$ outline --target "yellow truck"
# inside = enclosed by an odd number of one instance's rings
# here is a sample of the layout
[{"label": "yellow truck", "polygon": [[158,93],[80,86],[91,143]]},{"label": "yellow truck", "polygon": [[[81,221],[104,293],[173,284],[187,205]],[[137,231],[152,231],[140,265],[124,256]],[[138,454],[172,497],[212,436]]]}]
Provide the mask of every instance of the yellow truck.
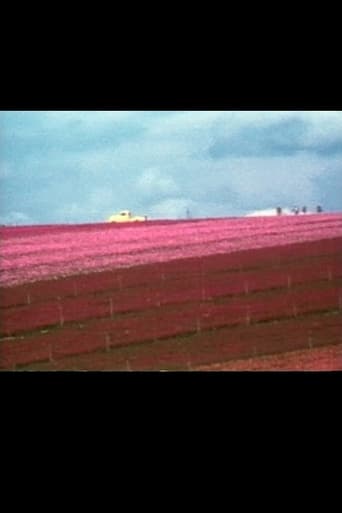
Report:
[{"label": "yellow truck", "polygon": [[117,214],[115,214],[109,217],[108,222],[119,222],[117,223],[126,222],[140,222],[145,221],[147,220],[147,216],[133,216],[131,212],[128,210],[125,210],[121,211]]}]

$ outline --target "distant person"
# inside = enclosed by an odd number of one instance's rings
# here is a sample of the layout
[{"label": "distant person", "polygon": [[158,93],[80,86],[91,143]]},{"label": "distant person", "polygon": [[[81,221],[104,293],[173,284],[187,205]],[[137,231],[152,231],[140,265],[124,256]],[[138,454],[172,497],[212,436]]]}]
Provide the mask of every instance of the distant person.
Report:
[{"label": "distant person", "polygon": [[292,212],[296,215],[300,214],[299,213],[299,208],[298,207],[294,207],[292,210]]},{"label": "distant person", "polygon": [[305,214],[307,213],[307,208],[308,207],[304,206],[302,208],[302,213]]},{"label": "distant person", "polygon": [[277,215],[281,215],[282,213],[282,208],[281,207],[277,207],[276,210]]},{"label": "distant person", "polygon": [[319,204],[316,208],[317,213],[321,213],[323,209],[322,208]]}]

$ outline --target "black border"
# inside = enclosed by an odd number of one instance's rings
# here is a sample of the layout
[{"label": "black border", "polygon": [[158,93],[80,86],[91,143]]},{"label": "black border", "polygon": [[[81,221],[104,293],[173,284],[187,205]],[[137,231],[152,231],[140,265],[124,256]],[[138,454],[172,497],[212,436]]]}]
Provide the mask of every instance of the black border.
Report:
[{"label": "black border", "polygon": [[0,371],[0,388],[2,392],[2,407],[10,407],[17,411],[43,406],[43,409],[56,408],[88,409],[115,405],[137,411],[156,407],[157,411],[178,410],[182,409],[215,412],[219,415],[230,409],[238,409],[248,415],[259,410],[268,413],[276,413],[288,408],[300,411],[300,415],[311,410],[320,414],[320,409],[339,412],[339,401],[337,395],[341,389],[342,371],[292,371],[206,372],[202,371],[166,372],[135,372],[45,371]]},{"label": "black border", "polygon": [[319,62],[301,61],[294,56],[286,61],[271,56],[266,60],[252,56],[240,55],[235,49],[219,61],[195,55],[190,58],[177,54],[172,61],[161,55],[160,59],[150,60],[147,55],[125,57],[124,52],[114,51],[111,58],[101,58],[100,53],[95,60],[83,53],[72,58],[64,53],[55,61],[49,54],[37,61],[23,56],[13,58],[9,65],[2,68],[2,75],[0,109],[5,110],[342,110],[342,100],[340,92],[341,81],[337,74],[337,66],[326,62],[323,68]]}]

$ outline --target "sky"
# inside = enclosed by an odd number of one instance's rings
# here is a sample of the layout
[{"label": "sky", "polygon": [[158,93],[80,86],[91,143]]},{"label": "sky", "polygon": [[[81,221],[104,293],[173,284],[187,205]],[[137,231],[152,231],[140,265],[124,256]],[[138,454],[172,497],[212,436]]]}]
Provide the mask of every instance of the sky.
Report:
[{"label": "sky", "polygon": [[307,206],[308,210],[314,211],[317,205],[322,205],[324,211],[342,211],[342,112],[328,111],[1,111],[0,116],[0,224],[19,225],[62,223],[86,223],[101,222],[120,210],[127,209],[138,215],[146,215],[151,219],[170,219],[239,216],[278,207]]}]

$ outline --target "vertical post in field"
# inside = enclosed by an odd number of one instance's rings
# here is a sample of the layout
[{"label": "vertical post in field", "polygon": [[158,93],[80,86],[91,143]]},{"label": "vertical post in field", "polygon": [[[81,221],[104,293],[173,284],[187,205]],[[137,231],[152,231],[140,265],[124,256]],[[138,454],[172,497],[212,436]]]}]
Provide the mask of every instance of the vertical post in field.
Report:
[{"label": "vertical post in field", "polygon": [[157,333],[157,316],[155,316],[157,315],[153,316],[153,340],[156,341],[158,340]]},{"label": "vertical post in field", "polygon": [[296,304],[293,304],[292,307],[293,316],[296,317],[297,317],[298,313],[298,309]]},{"label": "vertical post in field", "polygon": [[61,302],[61,297],[59,296],[57,297],[58,303],[59,316],[60,326],[63,327],[64,325],[64,315],[63,308]]},{"label": "vertical post in field", "polygon": [[248,324],[249,326],[251,322],[251,318],[250,309],[248,306],[246,313],[246,318],[245,318],[247,326]]},{"label": "vertical post in field", "polygon": [[244,282],[244,287],[245,295],[248,295],[249,293],[249,282],[247,281]]},{"label": "vertical post in field", "polygon": [[201,332],[201,322],[199,314],[196,320],[196,332],[199,333]]},{"label": "vertical post in field", "polygon": [[206,300],[206,293],[204,281],[204,268],[203,259],[201,259],[200,268],[200,273],[201,291],[201,300],[204,301]]}]

